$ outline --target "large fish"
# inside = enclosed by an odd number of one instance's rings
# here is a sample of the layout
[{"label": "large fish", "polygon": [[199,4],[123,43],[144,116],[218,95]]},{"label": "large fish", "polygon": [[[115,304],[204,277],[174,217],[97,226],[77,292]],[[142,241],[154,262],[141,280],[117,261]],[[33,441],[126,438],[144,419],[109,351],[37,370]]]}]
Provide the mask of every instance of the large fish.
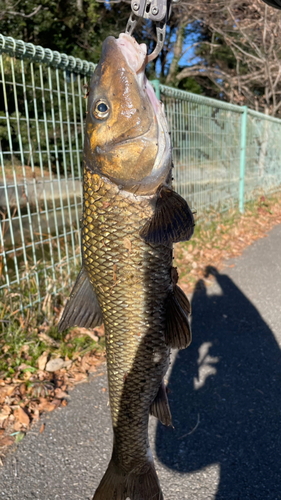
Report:
[{"label": "large fish", "polygon": [[110,404],[114,437],[112,457],[107,470],[94,496],[94,500],[162,500],[163,498],[148,441],[148,421],[150,412],[168,426],[172,422],[163,378],[168,366],[171,347],[186,348],[192,339],[188,319],[190,304],[177,284],[177,271],[172,266],[172,243],[189,239],[193,233],[194,219],[188,205],[171,187],[171,145],[164,111],[144,73],[146,60],[146,45],[140,45],[129,35],[123,34],[117,39],[108,36],[103,45],[101,59],[92,78],[88,99],[84,153],[84,200],[82,224],[82,267],[64,311],[59,327],[61,331],[72,325],[94,327],[104,321],[105,330]]}]

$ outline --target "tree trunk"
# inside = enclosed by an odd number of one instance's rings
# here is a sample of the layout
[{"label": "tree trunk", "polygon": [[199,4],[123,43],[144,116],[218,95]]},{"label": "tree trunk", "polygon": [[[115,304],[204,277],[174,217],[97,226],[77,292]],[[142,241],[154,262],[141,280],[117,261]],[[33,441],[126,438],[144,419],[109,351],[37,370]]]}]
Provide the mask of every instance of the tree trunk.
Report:
[{"label": "tree trunk", "polygon": [[83,0],[77,0],[77,10],[80,12],[84,11],[83,10]]},{"label": "tree trunk", "polygon": [[173,57],[172,61],[170,65],[169,72],[166,79],[166,84],[172,84],[175,82],[177,73],[178,63],[181,57],[184,38],[184,33],[186,24],[179,23],[177,31],[177,37],[176,41],[174,45],[173,53]]}]

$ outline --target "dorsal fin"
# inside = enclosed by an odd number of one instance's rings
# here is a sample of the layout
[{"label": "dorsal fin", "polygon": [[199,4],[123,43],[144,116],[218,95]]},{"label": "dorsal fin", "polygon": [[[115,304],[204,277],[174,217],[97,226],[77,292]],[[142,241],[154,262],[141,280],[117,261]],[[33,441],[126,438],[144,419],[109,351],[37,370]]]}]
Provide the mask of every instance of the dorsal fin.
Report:
[{"label": "dorsal fin", "polygon": [[82,266],[65,307],[61,318],[58,325],[58,331],[61,332],[70,327],[77,326],[88,328],[93,328],[102,324],[102,313],[94,290],[89,280],[86,270]]},{"label": "dorsal fin", "polygon": [[159,190],[158,200],[157,198],[155,213],[151,219],[147,221],[140,231],[140,235],[147,243],[158,244],[166,244],[189,240],[194,232],[194,219],[193,214],[185,200],[181,196],[171,189],[163,185]]}]

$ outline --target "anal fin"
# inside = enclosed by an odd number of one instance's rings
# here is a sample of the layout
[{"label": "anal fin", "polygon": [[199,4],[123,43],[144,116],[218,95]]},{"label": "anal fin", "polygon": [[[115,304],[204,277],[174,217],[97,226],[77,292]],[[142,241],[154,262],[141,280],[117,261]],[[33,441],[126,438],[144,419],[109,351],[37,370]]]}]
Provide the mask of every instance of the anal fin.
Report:
[{"label": "anal fin", "polygon": [[172,424],[172,419],[167,396],[166,388],[163,380],[162,382],[159,389],[155,399],[152,404],[150,408],[150,414],[154,416],[159,419],[161,423],[167,426],[171,426]]},{"label": "anal fin", "polygon": [[185,200],[177,193],[168,187],[163,185],[159,190],[156,205],[155,213],[152,218],[147,221],[140,231],[140,236],[144,239],[146,243],[159,244],[166,244],[189,240],[194,232],[194,226],[195,226],[193,214]]},{"label": "anal fin", "polygon": [[190,302],[178,285],[174,285],[173,291],[171,291],[168,297],[166,307],[166,325],[165,338],[166,344],[173,348],[183,349],[190,345],[192,338],[191,330],[188,317],[191,312]]},{"label": "anal fin", "polygon": [[58,331],[61,332],[70,327],[77,326],[88,328],[93,328],[102,324],[102,313],[94,290],[89,280],[86,270],[82,266],[65,307],[61,318],[58,325]]}]

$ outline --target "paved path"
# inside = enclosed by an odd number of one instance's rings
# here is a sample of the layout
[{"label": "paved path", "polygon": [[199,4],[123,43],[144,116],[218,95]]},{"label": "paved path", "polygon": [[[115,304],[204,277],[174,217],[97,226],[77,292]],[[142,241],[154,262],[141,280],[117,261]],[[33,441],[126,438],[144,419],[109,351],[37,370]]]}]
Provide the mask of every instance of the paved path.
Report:
[{"label": "paved path", "polygon": [[[267,237],[258,241],[244,251],[242,256],[227,263],[228,267],[219,275],[214,268],[208,271],[216,276],[216,283],[207,289],[199,282],[192,299],[194,340],[190,348],[174,356],[169,377],[169,396],[175,429],[166,429],[151,417],[150,432],[152,448],[166,500],[281,500],[281,273],[281,226],[276,226]],[[99,375],[72,391],[70,405],[44,417],[46,429],[41,435],[38,426],[21,442],[17,450],[9,455],[4,468],[0,469],[0,499],[11,500],[86,500],[90,499],[110,459],[112,435],[106,384],[105,368],[101,368]]]}]

